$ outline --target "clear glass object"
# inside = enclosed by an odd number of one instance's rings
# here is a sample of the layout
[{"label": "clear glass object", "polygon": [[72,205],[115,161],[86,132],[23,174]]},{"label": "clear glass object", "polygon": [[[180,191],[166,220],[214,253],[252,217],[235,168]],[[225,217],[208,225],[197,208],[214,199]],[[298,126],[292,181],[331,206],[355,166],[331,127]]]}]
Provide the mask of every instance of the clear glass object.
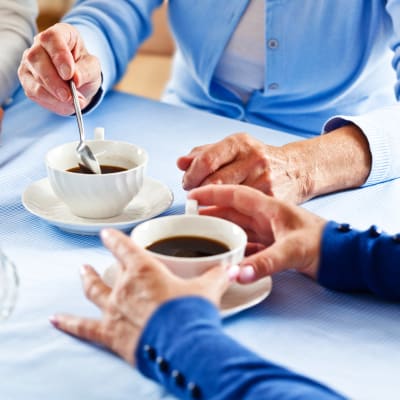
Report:
[{"label": "clear glass object", "polygon": [[13,310],[16,302],[19,284],[19,280],[17,272],[16,267],[12,261],[0,250],[0,320],[3,320],[9,317]]}]

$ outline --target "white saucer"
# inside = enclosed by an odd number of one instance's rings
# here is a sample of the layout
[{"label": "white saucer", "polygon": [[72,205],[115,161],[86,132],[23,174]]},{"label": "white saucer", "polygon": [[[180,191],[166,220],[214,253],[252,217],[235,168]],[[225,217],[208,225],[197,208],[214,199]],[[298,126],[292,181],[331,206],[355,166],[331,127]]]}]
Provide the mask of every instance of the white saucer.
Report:
[{"label": "white saucer", "polygon": [[272,289],[272,278],[268,276],[250,284],[242,284],[234,283],[227,291],[224,295],[221,302],[221,316],[224,318],[228,317],[245,310],[258,304],[268,297]]},{"label": "white saucer", "polygon": [[[242,285],[234,282],[224,295],[221,302],[221,309],[220,313],[222,318],[228,317],[238,313],[256,305],[268,297],[272,289],[272,279],[268,276],[250,284]],[[114,264],[105,269],[102,275],[103,280],[108,286],[112,287],[114,283],[117,266]]]},{"label": "white saucer", "polygon": [[135,198],[128,204],[123,213],[115,217],[104,219],[88,219],[79,217],[72,214],[64,203],[60,201],[53,191],[47,178],[42,179],[31,184],[24,192],[22,196],[22,203],[28,211],[65,231],[85,235],[97,235],[102,228],[109,227],[126,231],[130,229],[138,223],[147,219],[157,216],[169,208],[173,201],[173,195],[171,191],[167,186],[160,182],[151,178],[146,177],[142,188]]}]

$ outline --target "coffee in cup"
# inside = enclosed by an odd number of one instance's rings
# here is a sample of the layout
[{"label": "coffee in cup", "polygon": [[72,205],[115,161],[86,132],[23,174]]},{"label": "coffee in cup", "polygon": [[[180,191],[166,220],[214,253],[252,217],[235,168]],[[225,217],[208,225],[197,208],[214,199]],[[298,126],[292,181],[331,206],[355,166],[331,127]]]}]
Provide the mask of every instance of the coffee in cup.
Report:
[{"label": "coffee in cup", "polygon": [[219,264],[227,266],[237,264],[242,260],[247,242],[247,236],[243,229],[232,222],[217,217],[185,214],[160,217],[146,221],[135,227],[131,233],[131,237],[134,242],[148,251],[167,266],[176,275],[186,278],[198,276],[208,269]]}]

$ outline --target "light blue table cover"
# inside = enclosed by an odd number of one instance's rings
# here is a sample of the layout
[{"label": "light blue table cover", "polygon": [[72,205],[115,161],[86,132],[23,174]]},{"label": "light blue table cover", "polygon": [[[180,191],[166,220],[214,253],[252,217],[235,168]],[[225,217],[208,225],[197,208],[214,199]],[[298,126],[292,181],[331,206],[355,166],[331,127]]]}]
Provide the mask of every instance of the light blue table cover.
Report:
[{"label": "light blue table cover", "polygon": [[[44,157],[49,149],[64,142],[77,140],[76,119],[57,116],[28,101],[21,92],[6,112],[1,136],[0,159],[0,246],[17,265],[21,281],[17,306],[11,318],[0,325],[0,400],[62,400],[66,399],[107,400],[173,398],[161,388],[144,378],[133,368],[108,351],[61,333],[50,325],[47,318],[55,312],[66,312],[88,316],[97,316],[99,311],[84,298],[78,270],[82,263],[91,263],[101,272],[114,260],[102,246],[98,238],[66,233],[26,211],[21,203],[21,193],[32,183],[46,176]],[[292,271],[275,276],[272,294],[259,305],[225,320],[224,327],[227,333],[262,356],[319,380],[355,399],[392,399],[400,397],[400,305],[378,301],[368,296],[333,293]],[[105,127],[106,138],[131,141],[147,149],[150,157],[148,175],[162,181],[172,189],[175,197],[174,204],[166,213],[182,213],[185,194],[181,187],[182,174],[176,167],[176,159],[197,145],[216,141],[234,132],[245,131],[271,144],[277,145],[299,139],[293,136],[194,110],[179,108],[113,91],[96,111],[84,118],[88,137],[97,125]],[[349,223],[361,229],[375,223],[390,232],[400,231],[400,180],[367,188],[327,196],[308,202],[305,207],[327,218]]]}]

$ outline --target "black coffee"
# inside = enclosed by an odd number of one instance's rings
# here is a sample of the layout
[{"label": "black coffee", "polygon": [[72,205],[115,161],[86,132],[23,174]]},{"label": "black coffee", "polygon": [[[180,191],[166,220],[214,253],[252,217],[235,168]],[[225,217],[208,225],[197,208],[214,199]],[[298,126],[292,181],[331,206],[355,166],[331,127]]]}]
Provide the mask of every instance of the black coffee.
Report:
[{"label": "black coffee", "polygon": [[220,254],[230,250],[228,246],[221,242],[211,239],[202,237],[190,236],[174,236],[176,237],[171,237],[157,241],[147,247],[148,250],[165,255],[179,257],[204,257]]},{"label": "black coffee", "polygon": [[[100,165],[101,173],[104,174],[114,173],[119,172],[125,171],[128,169],[123,167],[108,165]],[[67,169],[66,171],[70,172],[86,174],[93,174],[93,173],[90,169],[85,166],[81,164],[78,165],[78,166]]]}]

